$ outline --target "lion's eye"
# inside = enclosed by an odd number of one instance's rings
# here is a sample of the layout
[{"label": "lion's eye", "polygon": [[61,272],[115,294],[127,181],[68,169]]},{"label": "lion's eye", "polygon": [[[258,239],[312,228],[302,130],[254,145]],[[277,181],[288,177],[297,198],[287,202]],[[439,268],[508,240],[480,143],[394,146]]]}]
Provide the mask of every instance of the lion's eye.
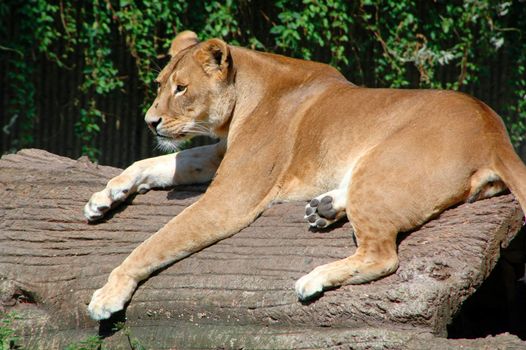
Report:
[{"label": "lion's eye", "polygon": [[177,85],[174,93],[175,93],[176,96],[180,95],[184,93],[186,91],[187,87],[186,85]]}]

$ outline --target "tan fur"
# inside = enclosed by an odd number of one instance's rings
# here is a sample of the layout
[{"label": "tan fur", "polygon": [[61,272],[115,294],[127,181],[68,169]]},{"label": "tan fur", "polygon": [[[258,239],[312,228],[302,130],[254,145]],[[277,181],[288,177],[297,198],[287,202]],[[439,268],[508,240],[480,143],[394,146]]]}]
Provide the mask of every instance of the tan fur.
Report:
[{"label": "tan fur", "polygon": [[215,178],[202,198],[185,210],[133,251],[127,259],[111,273],[106,285],[95,293],[89,307],[91,317],[101,319],[122,308],[139,282],[156,270],[237,232],[248,225],[274,200],[306,200],[319,196],[307,206],[307,217],[317,220],[325,214],[331,218],[322,222],[327,226],[346,214],[351,220],[359,247],[353,256],[315,269],[295,283],[299,299],[308,299],[328,288],[348,283],[363,283],[394,272],[398,266],[396,239],[398,232],[410,230],[455,204],[496,194],[508,186],[525,209],[526,205],[526,169],[514,152],[501,119],[482,102],[461,93],[431,90],[368,89],[354,86],[331,66],[228,46],[218,38],[196,44],[195,35],[186,32],[175,39],[170,52],[172,59],[158,77],[160,90],[145,119],[149,126],[165,143],[203,133],[214,135],[224,140],[218,144],[138,162],[110,181],[106,189],[95,194],[86,206],[85,213],[89,220],[97,219],[118,201],[137,190],[183,183],[200,182]]}]

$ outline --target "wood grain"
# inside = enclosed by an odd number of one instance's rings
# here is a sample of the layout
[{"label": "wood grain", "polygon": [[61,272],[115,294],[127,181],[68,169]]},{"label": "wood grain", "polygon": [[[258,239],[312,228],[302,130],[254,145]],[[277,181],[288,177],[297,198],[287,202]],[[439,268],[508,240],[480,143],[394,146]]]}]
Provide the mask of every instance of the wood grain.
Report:
[{"label": "wood grain", "polygon": [[[500,255],[500,248],[508,243],[522,225],[522,212],[511,194],[450,209],[415,232],[399,235],[400,268],[395,274],[368,284],[344,287],[326,292],[322,298],[310,304],[299,303],[293,289],[294,281],[318,265],[348,256],[355,250],[349,222],[324,232],[312,232],[303,219],[304,202],[277,204],[267,210],[251,225],[233,237],[218,243],[164,269],[140,285],[125,313],[100,326],[87,317],[86,307],[94,290],[102,286],[108,275],[134,248],[201,195],[206,186],[188,186],[136,196],[98,224],[87,224],[82,215],[82,207],[93,192],[101,189],[109,178],[117,174],[119,169],[64,158],[39,150],[24,150],[15,155],[4,156],[0,161],[0,296],[4,312],[15,310],[22,318],[16,323],[27,348],[52,349],[111,328],[111,322],[126,317],[126,325],[149,348],[336,348],[363,348],[381,346],[389,348],[414,348],[418,342],[445,341],[446,327],[465,299],[471,295],[491,271]],[[126,348],[127,343],[120,331],[106,339],[115,348]],[[503,336],[487,340],[502,339],[524,345],[515,336]]]}]

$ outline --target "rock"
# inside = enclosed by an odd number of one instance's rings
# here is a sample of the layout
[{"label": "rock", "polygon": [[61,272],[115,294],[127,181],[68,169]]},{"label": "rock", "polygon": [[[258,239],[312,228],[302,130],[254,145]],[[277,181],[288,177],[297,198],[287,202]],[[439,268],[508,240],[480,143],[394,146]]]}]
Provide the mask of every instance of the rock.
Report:
[{"label": "rock", "polygon": [[[138,245],[200,196],[206,186],[182,186],[166,191],[154,191],[133,197],[98,224],[87,224],[82,214],[82,208],[92,193],[101,189],[109,178],[119,173],[119,169],[64,158],[39,150],[22,150],[18,154],[4,156],[0,161],[0,298],[4,312],[16,311],[21,319],[15,322],[24,347],[42,349],[62,348],[67,344],[99,333],[108,335],[105,341],[114,349],[129,348],[127,333],[136,338],[147,348],[331,348],[376,349],[473,348],[526,347],[526,343],[509,334],[474,340],[448,340],[446,327],[465,299],[469,297],[490,273],[500,256],[500,249],[507,245],[522,225],[522,212],[511,194],[452,208],[412,233],[399,235],[400,268],[395,274],[371,283],[344,287],[326,292],[322,298],[309,304],[299,303],[293,289],[295,280],[317,266],[352,254],[355,248],[349,223],[321,232],[310,231],[303,219],[304,203],[297,202],[278,204],[265,211],[254,223],[231,238],[224,240],[162,270],[140,285],[126,311],[99,325],[87,316],[86,307],[94,290],[103,285],[109,273]],[[126,331],[112,332],[113,322],[126,319]]]}]

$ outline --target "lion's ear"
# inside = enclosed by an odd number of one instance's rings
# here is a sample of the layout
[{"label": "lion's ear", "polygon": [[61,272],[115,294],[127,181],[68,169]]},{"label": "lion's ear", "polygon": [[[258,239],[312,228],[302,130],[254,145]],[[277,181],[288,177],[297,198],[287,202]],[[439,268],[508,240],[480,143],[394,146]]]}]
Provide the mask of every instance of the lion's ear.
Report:
[{"label": "lion's ear", "polygon": [[173,40],[170,47],[169,52],[169,56],[174,57],[178,53],[183,50],[198,43],[200,43],[195,32],[189,31],[183,31],[176,36]]},{"label": "lion's ear", "polygon": [[205,72],[210,75],[215,75],[221,79],[226,78],[228,72],[229,64],[231,60],[228,45],[223,41],[219,39],[210,39],[209,41],[203,42],[199,48],[195,51],[194,56],[197,61],[201,64]]}]

